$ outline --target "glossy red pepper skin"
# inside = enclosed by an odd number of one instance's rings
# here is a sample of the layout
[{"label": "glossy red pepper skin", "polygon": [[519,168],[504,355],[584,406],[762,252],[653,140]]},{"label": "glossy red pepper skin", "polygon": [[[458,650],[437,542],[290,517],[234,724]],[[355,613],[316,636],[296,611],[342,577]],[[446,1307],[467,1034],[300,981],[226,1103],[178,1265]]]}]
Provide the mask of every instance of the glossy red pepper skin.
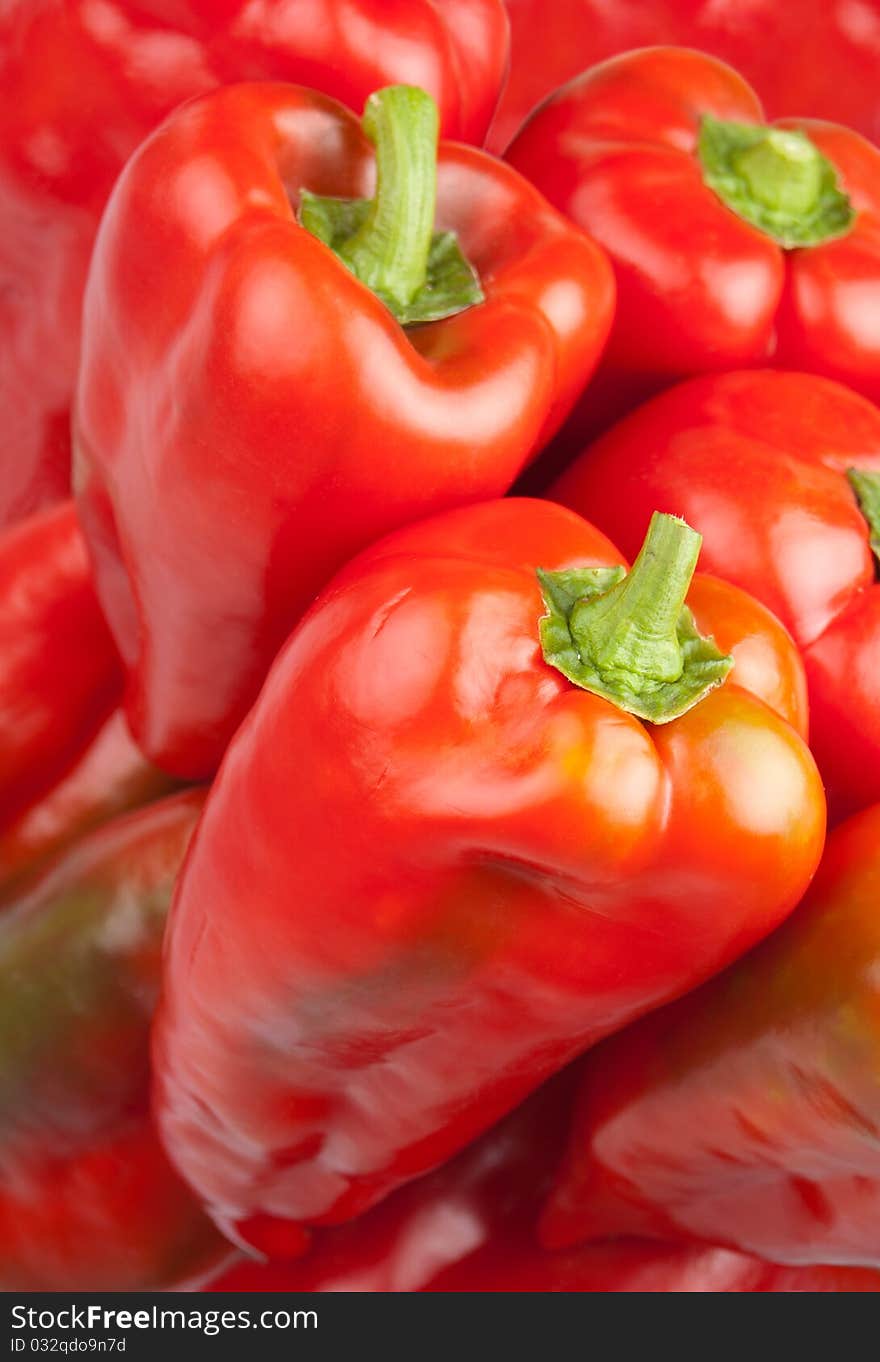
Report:
[{"label": "glossy red pepper skin", "polygon": [[880,798],[880,593],[868,525],[845,474],[850,467],[880,472],[880,416],[873,405],[838,385],[811,376],[760,371],[736,373],[690,381],[654,399],[613,428],[578,458],[551,488],[548,494],[594,521],[629,553],[639,546],[654,508],[682,514],[703,536],[701,567],[748,590],[777,614],[802,648],[810,692],[810,740],[824,778],[835,819]]},{"label": "glossy red pepper skin", "polygon": [[95,559],[99,593],[128,669],[127,713],[145,754],[173,773],[193,779],[212,774],[278,649],[319,588],[353,553],[392,528],[430,512],[505,492],[531,454],[567,412],[595,363],[611,322],[613,284],[600,249],[552,210],[515,172],[469,147],[440,143],[437,226],[453,229],[482,279],[486,302],[407,333],[331,251],[298,224],[294,215],[302,188],[342,197],[369,197],[375,156],[354,115],[327,98],[294,87],[246,85],[227,89],[181,109],[130,161],[107,208],[89,279],[75,429],[82,515]]},{"label": "glossy red pepper skin", "polygon": [[288,80],[317,88],[360,110],[370,91],[387,84],[416,83],[428,89],[438,103],[445,136],[480,143],[491,116],[507,65],[507,20],[500,0],[275,0],[260,7],[238,0],[105,0],[98,8],[88,0],[7,0],[0,19],[0,275],[0,337],[5,361],[0,374],[0,525],[69,494],[69,411],[79,352],[80,311],[89,256],[104,203],[128,155],[183,99],[241,79]]},{"label": "glossy red pepper skin", "polygon": [[532,1225],[565,1146],[577,1073],[570,1069],[557,1076],[502,1121],[441,1167],[401,1188],[372,1210],[346,1224],[316,1231],[307,1255],[294,1263],[238,1261],[207,1288],[215,1291],[252,1290],[406,1292],[424,1290],[439,1273],[499,1239]]},{"label": "glossy red pepper skin", "polygon": [[55,861],[0,923],[0,1280],[4,1290],[106,1290],[151,1289],[183,1283],[212,1264],[225,1250],[188,1192],[172,1172],[158,1144],[149,1113],[149,1025],[159,987],[163,928],[173,882],[205,796],[197,791],[175,796],[95,831]]},{"label": "glossy red pepper skin", "polygon": [[661,1244],[632,1238],[607,1241],[564,1252],[542,1251],[532,1236],[502,1236],[438,1275],[425,1289],[434,1292],[576,1292],[599,1293],[638,1292],[714,1293],[755,1292],[880,1292],[880,1273],[872,1269],[825,1266],[787,1267],[765,1263],[754,1257],[719,1248]]},{"label": "glossy red pepper skin", "polygon": [[565,438],[568,448],[579,434],[593,433],[645,396],[686,377],[743,366],[767,365],[815,372],[849,384],[876,401],[880,396],[880,337],[867,301],[880,287],[880,151],[847,128],[800,119],[779,126],[803,128],[833,165],[857,212],[854,224],[845,235],[807,248],[788,251],[730,210],[704,181],[695,149],[702,116],[747,123],[765,122],[758,96],[733,69],[701,53],[685,49],[657,48],[630,53],[596,67],[558,93],[529,122],[508,150],[506,158],[607,249],[614,266],[618,295],[614,327],[590,404],[575,416]]},{"label": "glossy red pepper skin", "polygon": [[[718,969],[777,924],[797,901],[818,862],[824,831],[824,801],[812,758],[787,719],[730,680],[678,720],[653,729],[573,685],[543,660],[537,636],[542,604],[534,568],[618,563],[618,551],[589,525],[550,503],[511,499],[451,512],[388,537],[340,573],[290,640],[223,764],[176,895],[154,1051],[161,1133],[171,1157],[223,1224],[248,1222],[243,1233],[258,1245],[277,1220],[337,1224],[453,1154],[587,1045]],[[699,578],[691,599],[701,628],[769,659],[778,650],[788,677],[798,672],[794,649],[778,625],[747,598]],[[755,683],[799,720],[802,693],[770,664]]]},{"label": "glossy red pepper skin", "polygon": [[748,5],[720,4],[715,0],[585,0],[553,0],[553,22],[543,0],[505,0],[511,23],[511,69],[488,145],[500,153],[538,102],[588,67],[629,50],[673,42],[700,49],[735,66],[757,90],[771,119],[792,111],[849,125],[874,141],[880,140],[880,103],[875,92],[880,8],[876,0],[864,0],[857,9],[821,0],[799,0],[798,5],[784,5],[775,0],[748,0]]},{"label": "glossy red pepper skin", "polygon": [[[442,1233],[447,1215],[450,1233],[439,1242],[451,1246],[462,1203],[454,1187],[445,1203],[432,1197],[424,1231],[417,1212],[394,1223],[400,1240],[385,1248],[387,1258],[377,1261],[377,1248],[363,1243],[363,1256],[328,1264],[323,1254],[296,1264],[240,1263],[203,1288],[208,1291],[313,1292],[358,1291],[502,1292],[655,1293],[880,1292],[880,1273],[871,1269],[830,1266],[781,1266],[721,1248],[659,1244],[651,1240],[621,1239],[559,1252],[543,1251],[532,1236],[503,1229],[484,1246],[431,1277],[423,1287],[393,1284],[410,1280],[403,1255],[415,1251],[418,1263],[436,1253],[438,1225]],[[378,1210],[354,1224],[374,1223]],[[388,1204],[388,1211],[397,1210],[399,1192]]]},{"label": "glossy red pepper skin", "polygon": [[118,657],[95,595],[86,549],[72,504],[68,502],[6,531],[0,538],[0,832],[59,781],[83,753],[121,699],[122,675]]},{"label": "glossy red pepper skin", "polygon": [[97,827],[126,812],[152,802],[175,790],[176,782],[146,761],[131,737],[121,709],[116,708],[70,770],[51,789],[0,830],[0,907],[15,901],[50,858]]},{"label": "glossy red pepper skin", "polygon": [[880,1265],[880,1080],[877,1063],[880,1032],[880,930],[877,907],[880,884],[880,805],[855,815],[832,833],[813,886],[788,923],[747,959],[694,994],[596,1051],[586,1062],[580,1102],[567,1159],[543,1222],[547,1242],[557,1243],[622,1231],[713,1240],[778,1261]]},{"label": "glossy red pepper skin", "polygon": [[526,1103],[447,1164],[399,1190],[374,1209],[346,1225],[316,1232],[308,1255],[295,1263],[238,1262],[208,1284],[205,1290],[277,1292],[548,1291],[872,1291],[880,1290],[880,1273],[838,1268],[780,1268],[728,1250],[637,1241],[584,1246],[571,1251],[549,1252],[540,1248],[535,1233],[536,1208],[545,1194],[565,1139],[577,1070],[570,1068],[532,1096]]}]

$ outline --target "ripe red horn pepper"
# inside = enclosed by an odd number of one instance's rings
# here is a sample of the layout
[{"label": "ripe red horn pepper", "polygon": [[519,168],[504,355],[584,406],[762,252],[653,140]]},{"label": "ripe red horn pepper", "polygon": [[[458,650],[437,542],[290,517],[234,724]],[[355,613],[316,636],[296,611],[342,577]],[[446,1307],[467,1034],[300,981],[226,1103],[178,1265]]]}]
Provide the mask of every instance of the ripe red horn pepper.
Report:
[{"label": "ripe red horn pepper", "polygon": [[612,545],[581,519],[549,503],[513,499],[460,510],[396,533],[358,558],[335,579],[285,647],[220,771],[175,896],[154,1050],[159,1118],[166,1149],[219,1221],[270,1253],[285,1251],[286,1223],[330,1224],[357,1215],[401,1184],[449,1158],[580,1050],[712,973],[771,930],[794,906],[818,862],[824,831],[824,799],[812,757],[786,716],[802,722],[802,678],[795,648],[772,617],[747,596],[710,579],[697,579],[682,610],[700,539],[680,521],[660,516],[630,575]]},{"label": "ripe red horn pepper", "polygon": [[149,1025],[159,987],[163,931],[172,885],[205,796],[198,790],[173,797],[97,830],[51,864],[28,893],[0,919],[0,1286],[6,1290],[143,1290],[183,1284],[222,1259],[224,1246],[162,1154],[149,1113]]},{"label": "ripe red horn pepper", "polygon": [[553,1245],[622,1232],[702,1239],[727,1244],[782,1263],[830,1262],[880,1266],[880,921],[880,806],[874,806],[841,825],[830,837],[819,872],[803,903],[778,933],[724,975],[602,1047],[586,1061],[580,1107],[568,1155],[543,1223],[546,1240]]},{"label": "ripe red horn pepper", "polygon": [[15,902],[52,857],[96,828],[126,812],[155,801],[178,787],[178,783],[147,762],[132,740],[121,710],[115,709],[77,761],[51,789],[0,830],[0,907]]},{"label": "ripe red horn pepper", "polygon": [[[569,1070],[553,1079],[498,1124],[430,1174],[410,1182],[367,1213],[343,1224],[315,1231],[307,1255],[290,1263],[238,1261],[211,1283],[209,1290],[411,1292],[426,1289],[435,1276],[484,1247],[490,1254],[514,1232],[528,1226],[533,1232],[536,1215],[564,1148],[577,1074]],[[533,1252],[543,1255],[532,1232]]]},{"label": "ripe red horn pepper", "polygon": [[123,681],[119,660],[96,597],[86,550],[73,505],[69,501],[4,532],[0,538],[0,833],[60,781],[82,756],[121,699]]},{"label": "ripe red horn pepper", "polygon": [[766,126],[758,97],[735,71],[702,52],[659,46],[628,53],[593,68],[557,93],[531,118],[506,155],[555,204],[605,247],[614,265],[619,297],[614,326],[596,390],[566,439],[570,441],[630,409],[639,398],[691,375],[762,364],[814,372],[845,382],[876,401],[880,398],[880,341],[872,299],[880,287],[880,152],[851,129],[801,118]]},{"label": "ripe red horn pepper", "polygon": [[346,1224],[317,1232],[307,1255],[292,1263],[238,1261],[209,1283],[208,1291],[313,1292],[515,1292],[703,1292],[880,1291],[880,1271],[834,1267],[781,1268],[729,1250],[700,1246],[624,1240],[554,1252],[542,1249],[535,1235],[535,1210],[544,1196],[564,1142],[578,1066],[574,1065],[542,1088],[504,1120],[440,1168],[398,1190],[370,1212]]},{"label": "ripe red horn pepper", "polygon": [[443,136],[481,144],[505,76],[508,53],[507,15],[501,0],[193,0],[8,0],[0,9],[0,334],[3,342],[0,390],[0,527],[68,494],[70,483],[70,407],[78,361],[83,287],[101,213],[127,157],[179,104],[210,89],[243,80],[288,81],[310,86],[359,110],[373,89],[401,82],[418,82],[437,100]]},{"label": "ripe red horn pepper", "polygon": [[40,863],[91,828],[126,810],[170,791],[174,782],[147,762],[133,742],[118,706],[122,695],[122,669],[95,594],[87,552],[71,501],[36,515],[0,535],[0,905],[13,900]]},{"label": "ripe red horn pepper", "polygon": [[703,566],[761,599],[790,629],[804,656],[810,695],[810,740],[826,785],[831,812],[835,820],[880,798],[880,583],[876,580],[880,523],[880,414],[872,404],[838,384],[807,375],[761,371],[726,374],[691,381],[659,396],[613,428],[571,465],[548,494],[593,520],[629,553],[636,549],[655,508],[684,515],[703,535]]},{"label": "ripe red horn pepper", "polygon": [[99,592],[128,670],[128,718],[147,755],[177,775],[211,775],[289,631],[333,570],[379,535],[424,513],[502,493],[571,407],[598,358],[613,310],[613,280],[601,250],[548,206],[516,173],[473,148],[441,142],[436,152],[436,115],[427,94],[395,87],[370,98],[364,123],[323,95],[290,87],[248,84],[219,91],[178,111],[130,160],[107,209],[89,277],[76,422],[81,511],[95,560]]}]

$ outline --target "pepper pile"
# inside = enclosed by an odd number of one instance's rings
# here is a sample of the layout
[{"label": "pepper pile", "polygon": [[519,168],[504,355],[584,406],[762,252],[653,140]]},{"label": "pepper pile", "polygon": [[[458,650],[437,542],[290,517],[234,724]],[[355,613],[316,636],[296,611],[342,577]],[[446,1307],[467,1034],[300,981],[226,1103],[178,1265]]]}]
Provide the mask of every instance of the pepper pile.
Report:
[{"label": "pepper pile", "polygon": [[0,1287],[9,1290],[880,1291],[880,349],[880,153],[850,130],[802,118],[769,125],[743,77],[702,51],[662,47],[616,56],[550,97],[499,159],[482,148],[507,65],[507,20],[500,0],[428,0],[300,7],[277,0],[257,27],[247,5],[9,4],[0,23],[3,84],[17,95],[0,113],[0,338],[4,347],[0,601]]}]

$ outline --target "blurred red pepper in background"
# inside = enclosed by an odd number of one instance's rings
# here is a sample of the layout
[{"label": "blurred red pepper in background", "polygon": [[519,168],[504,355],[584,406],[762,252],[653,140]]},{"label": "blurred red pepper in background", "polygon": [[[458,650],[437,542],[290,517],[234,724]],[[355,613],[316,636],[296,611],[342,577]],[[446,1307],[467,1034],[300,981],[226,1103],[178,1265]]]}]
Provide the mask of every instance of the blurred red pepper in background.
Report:
[{"label": "blurred red pepper in background", "polygon": [[46,793],[0,830],[0,906],[15,901],[49,858],[96,827],[123,813],[151,802],[174,790],[177,782],[146,761],[131,737],[122,711],[116,708],[70,770]]},{"label": "blurred red pepper in background", "polygon": [[0,1286],[7,1290],[136,1290],[181,1285],[207,1269],[227,1251],[167,1162],[159,1146],[149,1112],[149,1026],[159,987],[163,929],[173,883],[204,798],[203,791],[174,796],[93,832],[51,864],[30,891],[0,918]]},{"label": "blurred red pepper in background", "polygon": [[880,414],[873,404],[835,383],[808,375],[757,371],[719,375],[684,383],[644,405],[584,452],[548,493],[592,520],[629,553],[636,551],[655,508],[682,515],[703,535],[702,566],[762,600],[790,629],[804,656],[810,695],[810,741],[825,780],[832,814],[836,819],[880,798],[880,586],[876,576],[880,547]]},{"label": "blurred red pepper in background", "polygon": [[880,1265],[880,804],[853,817],[831,834],[818,874],[803,903],[776,934],[726,974],[600,1048],[585,1061],[583,1086],[568,1155],[543,1221],[545,1241],[557,1246],[616,1233],[643,1233],[720,1242],[777,1261]]},{"label": "blurred red pepper in background", "polygon": [[81,757],[122,697],[122,670],[97,600],[86,550],[73,505],[68,503],[37,515],[0,535],[0,832],[59,781]]},{"label": "blurred red pepper in background", "polygon": [[264,1290],[406,1292],[423,1290],[438,1273],[486,1245],[532,1226],[562,1153],[571,1117],[571,1100],[577,1073],[570,1069],[551,1080],[499,1124],[481,1136],[448,1163],[401,1188],[372,1210],[343,1225],[315,1231],[308,1254],[294,1264],[238,1262],[211,1284],[209,1290]]},{"label": "blurred red pepper in background", "polygon": [[122,693],[122,670],[95,595],[86,550],[72,503],[66,502],[0,533],[0,906],[17,896],[40,863],[91,828],[128,809],[171,791],[175,782],[148,762],[133,743],[119,706]]},{"label": "blurred red pepper in background", "polygon": [[505,0],[511,23],[511,71],[489,139],[491,149],[502,152],[522,122],[540,100],[588,67],[630,49],[672,43],[701,49],[735,66],[756,89],[772,119],[789,114],[812,116],[846,124],[880,143],[880,100],[877,77],[880,66],[880,4],[875,0],[797,0],[797,4],[773,0],[593,0],[552,0],[552,9],[545,0]]},{"label": "blurred red pepper in background", "polygon": [[[880,1272],[866,1268],[834,1266],[781,1266],[722,1248],[659,1244],[654,1241],[625,1238],[554,1252],[540,1248],[533,1231],[502,1227],[481,1247],[428,1278],[424,1285],[395,1285],[420,1280],[418,1273],[411,1276],[403,1265],[407,1254],[418,1264],[439,1260],[456,1249],[462,1200],[453,1182],[444,1201],[441,1174],[455,1167],[447,1164],[432,1180],[432,1192],[424,1194],[429,1207],[423,1224],[421,1198],[409,1196],[405,1210],[400,1200],[410,1188],[354,1224],[376,1229],[380,1211],[386,1224],[394,1227],[397,1237],[378,1244],[351,1235],[350,1248],[336,1259],[321,1249],[315,1256],[294,1264],[241,1262],[204,1287],[207,1291],[428,1291],[432,1292],[727,1293],[742,1292],[815,1293],[880,1291]],[[344,1231],[326,1231],[326,1238]]]},{"label": "blurred red pepper in background", "polygon": [[346,1225],[316,1232],[308,1256],[290,1264],[239,1261],[205,1287],[211,1291],[409,1292],[413,1291],[592,1292],[879,1291],[880,1273],[867,1270],[820,1267],[780,1268],[728,1250],[625,1240],[554,1253],[540,1248],[535,1231],[536,1210],[547,1189],[569,1125],[572,1090],[580,1072],[576,1066],[558,1075],[507,1118],[447,1164],[392,1194],[384,1203]]},{"label": "blurred red pepper in background", "polygon": [[107,208],[88,280],[75,428],[80,512],[96,565],[97,587],[128,671],[126,706],[133,733],[151,760],[186,779],[209,777],[258,692],[275,654],[320,587],[352,554],[389,530],[433,511],[502,494],[567,414],[598,360],[613,313],[613,280],[605,255],[510,168],[467,146],[437,141],[435,110],[426,94],[403,86],[380,91],[369,100],[364,122],[324,96],[291,87],[251,84],[218,91],[179,110],[130,160]]},{"label": "blurred red pepper in background", "polygon": [[499,1235],[482,1249],[437,1275],[425,1289],[434,1292],[580,1292],[603,1293],[632,1292],[718,1293],[749,1292],[880,1292],[880,1272],[871,1269],[830,1266],[782,1267],[721,1248],[672,1245],[627,1238],[587,1245],[574,1250],[551,1252],[540,1248],[532,1234]]},{"label": "blurred red pepper in background", "polygon": [[286,646],[220,770],[174,898],[154,1050],[158,1116],[168,1154],[219,1220],[270,1254],[290,1221],[330,1225],[361,1213],[403,1183],[449,1158],[586,1046],[718,970],[778,924],[800,898],[818,862],[824,835],[824,798],[812,758],[793,726],[803,720],[802,676],[794,644],[766,610],[716,579],[697,578],[682,610],[700,541],[684,523],[659,517],[632,572],[594,527],[549,502],[508,499],[452,512],[398,532],[358,557],[333,580]]},{"label": "blurred red pepper in background", "polygon": [[243,0],[6,0],[0,11],[0,352],[0,526],[69,494],[69,410],[79,353],[80,312],[87,265],[101,211],[125,159],[179,102],[215,87],[242,79],[287,80],[314,87],[360,110],[372,89],[392,83],[419,83],[437,99],[444,136],[480,143],[495,107],[508,58],[507,18],[500,0],[275,0],[256,5]]},{"label": "blurred red pepper in background", "polygon": [[846,383],[876,401],[880,398],[880,334],[876,321],[880,284],[880,151],[844,127],[798,119],[765,127],[758,97],[734,70],[701,53],[675,48],[658,48],[624,55],[586,73],[547,103],[511,145],[506,158],[606,249],[614,265],[617,288],[616,318],[596,383],[564,432],[567,449],[662,387],[697,374],[759,364],[819,373]]}]

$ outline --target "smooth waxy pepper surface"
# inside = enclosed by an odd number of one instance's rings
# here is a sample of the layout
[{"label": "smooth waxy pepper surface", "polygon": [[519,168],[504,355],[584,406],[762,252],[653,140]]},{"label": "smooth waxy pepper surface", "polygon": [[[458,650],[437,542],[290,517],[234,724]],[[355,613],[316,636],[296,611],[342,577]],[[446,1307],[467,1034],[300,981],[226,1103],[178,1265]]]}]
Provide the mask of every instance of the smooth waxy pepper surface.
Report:
[{"label": "smooth waxy pepper surface", "polygon": [[179,885],[169,935],[165,992],[154,1045],[159,1117],[169,1155],[221,1222],[270,1253],[289,1250],[280,1226],[338,1222],[362,1212],[400,1184],[448,1158],[578,1051],[713,972],[771,930],[793,907],[816,866],[824,833],[824,801],[814,762],[794,726],[803,722],[803,684],[796,650],[780,627],[756,602],[712,579],[697,579],[682,610],[700,540],[683,523],[661,516],[629,576],[613,546],[584,521],[551,504],[510,499],[452,513],[388,537],[337,576],[290,641],[226,758]]}]

